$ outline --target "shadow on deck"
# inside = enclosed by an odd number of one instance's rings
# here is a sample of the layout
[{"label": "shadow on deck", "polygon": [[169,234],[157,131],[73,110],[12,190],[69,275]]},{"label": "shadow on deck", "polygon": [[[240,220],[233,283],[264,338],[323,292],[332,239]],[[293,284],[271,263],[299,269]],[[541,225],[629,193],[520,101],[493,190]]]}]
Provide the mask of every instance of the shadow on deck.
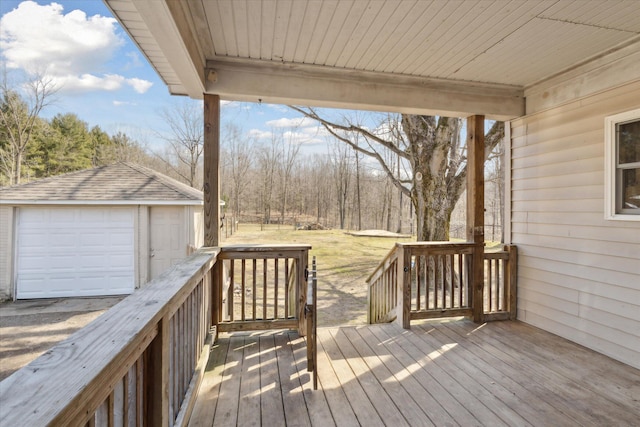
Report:
[{"label": "shadow on deck", "polygon": [[311,376],[306,369],[306,348],[304,340],[293,331],[223,334],[214,347],[190,422],[190,426],[304,425],[323,426],[407,426],[534,425],[635,426],[640,418],[640,371],[556,336],[517,321],[499,322],[478,325],[465,320],[443,322],[429,321],[413,325],[409,331],[392,324],[318,329],[318,391],[312,391]]}]

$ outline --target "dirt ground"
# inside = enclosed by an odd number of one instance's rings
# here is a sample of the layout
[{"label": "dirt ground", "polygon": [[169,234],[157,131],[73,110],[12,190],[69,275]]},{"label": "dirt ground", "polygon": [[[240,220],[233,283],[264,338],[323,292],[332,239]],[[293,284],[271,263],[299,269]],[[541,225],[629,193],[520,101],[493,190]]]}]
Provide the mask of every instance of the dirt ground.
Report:
[{"label": "dirt ground", "polygon": [[34,300],[0,303],[0,381],[18,369],[26,365],[57,343],[61,341],[96,318],[108,309],[120,301],[124,297],[101,297],[99,298],[69,298]]}]

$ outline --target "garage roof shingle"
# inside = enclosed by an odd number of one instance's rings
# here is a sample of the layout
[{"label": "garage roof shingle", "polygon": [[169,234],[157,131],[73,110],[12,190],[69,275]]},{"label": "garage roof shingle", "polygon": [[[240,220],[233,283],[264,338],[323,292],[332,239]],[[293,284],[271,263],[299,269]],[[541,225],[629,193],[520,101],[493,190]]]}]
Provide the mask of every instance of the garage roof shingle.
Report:
[{"label": "garage roof shingle", "polygon": [[81,201],[94,202],[175,202],[179,204],[201,204],[203,199],[203,193],[174,179],[148,168],[129,163],[117,163],[111,165],[60,175],[10,187],[0,188],[0,203],[5,204],[13,203]]}]

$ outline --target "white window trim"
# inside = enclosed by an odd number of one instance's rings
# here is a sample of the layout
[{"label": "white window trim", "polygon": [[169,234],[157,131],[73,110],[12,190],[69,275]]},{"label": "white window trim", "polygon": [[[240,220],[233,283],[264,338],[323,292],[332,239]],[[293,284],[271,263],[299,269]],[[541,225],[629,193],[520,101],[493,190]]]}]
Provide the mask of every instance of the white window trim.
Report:
[{"label": "white window trim", "polygon": [[616,179],[616,124],[635,119],[640,119],[640,109],[636,109],[627,112],[605,117],[605,151],[604,155],[605,161],[605,187],[604,191],[605,199],[605,220],[640,221],[640,215],[632,214],[616,213],[616,195],[615,191]]}]

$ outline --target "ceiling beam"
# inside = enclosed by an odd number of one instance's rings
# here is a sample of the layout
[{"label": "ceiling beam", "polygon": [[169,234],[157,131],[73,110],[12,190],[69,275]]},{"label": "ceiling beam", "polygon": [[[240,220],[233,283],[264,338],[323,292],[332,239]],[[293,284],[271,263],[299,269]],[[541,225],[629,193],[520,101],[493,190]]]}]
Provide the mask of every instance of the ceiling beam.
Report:
[{"label": "ceiling beam", "polygon": [[216,94],[228,100],[366,110],[461,117],[479,114],[495,120],[507,120],[524,115],[525,103],[522,87],[438,79],[433,79],[402,75],[393,75],[300,64],[276,63],[270,61],[225,59],[206,61],[205,93]]}]

